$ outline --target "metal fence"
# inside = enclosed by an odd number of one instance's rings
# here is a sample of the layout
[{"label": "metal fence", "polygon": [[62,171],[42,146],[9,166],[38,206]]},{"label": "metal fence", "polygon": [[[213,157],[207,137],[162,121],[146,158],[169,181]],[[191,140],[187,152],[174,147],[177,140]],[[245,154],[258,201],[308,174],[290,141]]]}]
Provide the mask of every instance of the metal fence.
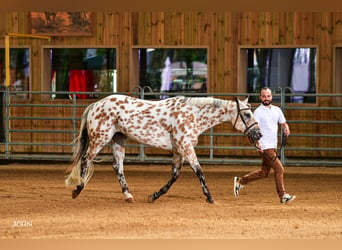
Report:
[{"label": "metal fence", "polygon": [[[11,91],[7,88],[0,92],[3,112],[3,137],[0,143],[0,159],[11,160],[39,160],[62,161],[68,161],[72,158],[73,139],[75,139],[79,131],[77,125],[80,118],[77,114],[77,109],[86,107],[86,105],[81,103],[76,97],[77,94],[83,94],[94,95],[94,92],[63,92],[19,91],[21,92]],[[342,166],[342,147],[332,147],[319,145],[312,147],[298,147],[293,145],[290,147],[282,148],[280,151],[281,161],[286,165],[319,166]],[[220,155],[215,155],[215,151],[220,149],[233,151],[238,150],[242,151],[255,149],[251,146],[226,146],[215,145],[214,137],[221,137],[244,136],[240,133],[215,133],[213,128],[200,135],[209,137],[209,141],[208,145],[198,145],[196,149],[205,149],[209,150],[208,155],[198,157],[202,164],[242,164],[247,165],[260,164],[260,158],[257,153],[252,157],[247,157],[243,153],[239,156],[231,157],[227,157]],[[175,95],[198,96],[229,97],[244,96],[258,96],[258,94],[242,93],[238,94],[234,93],[160,93],[153,92],[148,88],[135,87],[130,93],[119,93],[122,94],[127,94],[138,97],[142,99],[153,99],[158,98],[162,95],[175,96]],[[338,140],[342,140],[342,121],[337,119],[335,120],[306,120],[286,120],[290,125],[298,123],[303,124],[333,124],[340,128],[330,133],[321,133],[317,134],[303,133],[296,133],[294,130],[290,137],[305,138],[322,138]],[[289,112],[300,109],[305,110],[323,110],[327,112],[342,112],[342,106],[332,107],[320,107],[316,105],[312,105],[288,106],[286,100],[290,97],[297,96],[292,93],[287,93],[286,89],[279,89],[274,91],[274,98],[278,99],[281,110]],[[41,109],[48,108],[54,108],[71,109],[71,117],[58,117],[40,116],[32,117],[12,115],[11,108],[28,107]],[[33,141],[25,142],[11,140],[14,134],[27,133],[53,134],[57,133],[68,134],[73,138],[68,142],[61,143],[52,141],[38,142]],[[29,128],[24,127],[16,128],[11,128],[11,122],[16,120],[25,120],[30,121],[34,120],[51,121],[69,121],[71,125],[67,128],[50,130]],[[171,157],[145,154],[147,146],[140,144],[128,144],[127,147],[133,147],[138,148],[138,154],[126,156],[125,162],[140,163],[171,163]],[[30,96],[37,95],[47,95],[52,96],[58,94],[70,96],[70,102],[64,104],[16,102],[12,101],[16,94],[25,94]],[[68,153],[55,153],[41,151],[32,153],[27,153],[13,152],[11,148],[17,146],[26,146],[24,145],[46,147],[50,146],[61,147],[71,147]],[[286,152],[298,150],[307,151],[323,151],[336,152],[340,157],[335,157],[329,158],[325,157],[313,159],[309,157],[300,158],[286,158]],[[342,94],[300,94],[300,96],[306,96],[315,98],[320,97],[342,98]],[[99,155],[103,161],[112,161],[111,154]],[[96,92],[98,98],[104,97],[113,93]]]}]

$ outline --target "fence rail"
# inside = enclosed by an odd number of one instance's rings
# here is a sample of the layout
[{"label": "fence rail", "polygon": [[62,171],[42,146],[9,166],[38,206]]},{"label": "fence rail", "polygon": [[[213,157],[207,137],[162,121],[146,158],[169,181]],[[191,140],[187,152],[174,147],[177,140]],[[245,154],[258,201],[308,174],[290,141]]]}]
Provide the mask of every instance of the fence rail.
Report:
[{"label": "fence rail", "polygon": [[[94,94],[93,92],[75,92],[23,91],[17,92],[6,89],[0,93],[2,96],[4,132],[3,130],[4,139],[0,144],[0,159],[13,160],[59,160],[66,161],[71,160],[73,143],[72,142],[76,137],[78,133],[77,122],[81,119],[77,114],[77,109],[86,107],[88,105],[80,103],[76,96],[78,94]],[[342,148],[340,147],[333,147],[328,143],[324,143],[327,145],[317,145],[309,147],[300,147],[292,143],[291,146],[281,149],[280,153],[283,164],[288,165],[323,166],[342,166]],[[211,164],[260,164],[260,159],[256,153],[254,157],[248,157],[244,155],[243,151],[248,150],[254,150],[253,146],[227,146],[215,145],[214,137],[227,137],[244,136],[237,132],[230,133],[214,132],[213,128],[200,135],[209,137],[209,145],[198,145],[195,149],[204,149],[209,150],[208,155],[202,155],[198,158],[202,163]],[[329,133],[296,133],[294,130],[290,137],[303,138],[321,138],[342,140],[342,120],[324,120],[302,119],[300,120],[288,120],[288,124],[330,124],[335,125],[338,129]],[[281,90],[280,93],[275,92],[273,97],[280,98],[280,106],[283,111],[294,112],[297,110],[304,110],[334,112],[342,112],[342,107],[320,107],[316,105],[288,106],[286,102],[287,98],[295,96],[293,93],[287,94],[285,90]],[[138,148],[139,153],[135,155],[127,155],[125,162],[146,163],[168,163],[172,160],[169,156],[146,155],[145,150],[150,147],[140,144],[130,144],[126,147],[133,148]],[[47,95],[51,96],[57,94],[70,95],[70,100],[67,104],[14,102],[13,99],[18,93],[27,95],[31,97],[35,95]],[[12,115],[12,109],[21,108],[35,108],[39,109],[52,108],[71,109],[71,117],[60,117],[45,115],[30,117],[23,115]],[[28,133],[33,135],[42,134],[46,135],[51,134],[63,134],[72,136],[71,142],[58,142],[48,141],[40,142],[33,140],[28,142],[24,141],[12,140],[13,136]],[[65,121],[71,123],[68,127],[60,129],[46,129],[30,127],[12,128],[11,123],[15,121]],[[27,153],[19,152],[11,149],[16,146],[30,146],[43,147],[47,146],[66,147],[70,147],[69,153],[57,153],[45,152],[43,149],[38,152]],[[286,152],[295,151],[327,152],[337,152],[341,157],[334,157],[330,158],[324,157],[311,159],[310,157],[298,158],[286,158]],[[167,93],[168,96],[180,95],[195,96],[231,97],[240,96],[257,96],[257,94],[237,93]],[[143,99],[165,95],[165,93],[153,92],[148,89],[137,87],[129,94]],[[215,155],[215,150],[239,150],[243,152],[239,156],[227,157],[220,155]],[[342,98],[342,94],[301,94],[301,96]],[[101,154],[100,156],[103,161],[112,161],[111,154]],[[113,93],[100,92],[95,94],[99,97],[108,95]]]}]

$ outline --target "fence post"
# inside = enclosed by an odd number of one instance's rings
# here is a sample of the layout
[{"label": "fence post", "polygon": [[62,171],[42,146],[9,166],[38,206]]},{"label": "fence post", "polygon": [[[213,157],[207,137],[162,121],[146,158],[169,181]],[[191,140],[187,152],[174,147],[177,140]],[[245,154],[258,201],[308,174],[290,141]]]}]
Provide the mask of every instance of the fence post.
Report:
[{"label": "fence post", "polygon": [[[139,145],[139,153],[138,157],[140,161],[144,161],[145,157],[144,149],[144,145],[141,143]],[[139,96],[140,99],[144,99],[144,88],[143,88],[140,86],[135,86],[132,90],[133,93],[136,90],[138,90]]]},{"label": "fence post", "polygon": [[73,142],[74,144],[77,135],[76,128],[77,130],[76,125],[76,121],[77,117],[76,119],[77,114],[76,109],[77,101],[76,94],[73,94],[73,110],[72,114],[73,114],[72,120],[73,132],[74,130],[73,135]]},{"label": "fence post", "polygon": [[[282,89],[281,87],[281,109],[285,115],[285,89]],[[283,147],[281,147],[280,152],[280,159],[283,166],[285,162],[285,148]],[[281,127],[281,143],[284,139],[284,135]]]},{"label": "fence post", "polygon": [[10,95],[9,91],[9,87],[5,87],[5,93],[4,91],[5,99],[5,158],[6,160],[9,159],[9,142],[10,138],[9,131],[9,117],[10,113],[9,108],[9,95]]},{"label": "fence post", "polygon": [[210,128],[210,138],[209,136],[210,143],[210,147],[209,152],[210,150],[210,159],[212,160],[214,155],[213,150],[214,152],[213,147],[214,147],[213,136],[213,130],[214,132],[213,128]]},{"label": "fence post", "polygon": [[[290,87],[286,87],[283,89],[281,89],[281,109],[285,115],[286,105],[286,90],[289,90],[290,93],[294,94],[294,92]],[[280,151],[281,161],[281,162],[284,166],[285,162],[285,144],[283,148],[282,146]],[[285,136],[282,130],[281,135],[281,143],[284,139],[283,137]]]},{"label": "fence post", "polygon": [[0,94],[0,112],[1,110],[0,117],[0,142],[5,142],[5,135],[4,120],[5,116],[4,118],[5,111],[4,107],[4,103],[5,89],[4,91],[1,87]]}]

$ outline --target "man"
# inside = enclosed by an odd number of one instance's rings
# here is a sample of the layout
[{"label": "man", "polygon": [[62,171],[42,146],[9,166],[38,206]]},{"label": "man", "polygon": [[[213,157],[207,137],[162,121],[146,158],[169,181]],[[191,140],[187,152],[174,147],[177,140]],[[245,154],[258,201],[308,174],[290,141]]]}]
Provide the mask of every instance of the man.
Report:
[{"label": "man", "polygon": [[254,118],[258,123],[261,130],[262,136],[259,142],[259,152],[262,158],[262,164],[261,168],[242,177],[234,177],[234,195],[238,196],[239,192],[243,186],[253,181],[267,177],[272,167],[274,171],[276,190],[279,196],[281,204],[286,204],[294,200],[297,196],[293,195],[289,195],[285,190],[283,177],[284,173],[284,168],[277,156],[277,145],[278,123],[279,123],[286,137],[290,134],[290,130],[283,113],[280,108],[271,104],[272,100],[272,93],[271,89],[265,87],[261,89],[260,96],[261,104],[254,112]]}]

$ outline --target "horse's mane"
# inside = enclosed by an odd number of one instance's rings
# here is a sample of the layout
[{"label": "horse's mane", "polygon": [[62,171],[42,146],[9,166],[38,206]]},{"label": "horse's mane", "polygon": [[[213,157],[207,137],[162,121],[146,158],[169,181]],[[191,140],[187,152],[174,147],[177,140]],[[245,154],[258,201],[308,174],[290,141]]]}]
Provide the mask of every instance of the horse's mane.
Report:
[{"label": "horse's mane", "polygon": [[186,99],[185,97],[185,102],[192,105],[199,106],[204,106],[208,105],[216,107],[221,107],[226,101],[218,99],[211,97],[187,97]]}]

